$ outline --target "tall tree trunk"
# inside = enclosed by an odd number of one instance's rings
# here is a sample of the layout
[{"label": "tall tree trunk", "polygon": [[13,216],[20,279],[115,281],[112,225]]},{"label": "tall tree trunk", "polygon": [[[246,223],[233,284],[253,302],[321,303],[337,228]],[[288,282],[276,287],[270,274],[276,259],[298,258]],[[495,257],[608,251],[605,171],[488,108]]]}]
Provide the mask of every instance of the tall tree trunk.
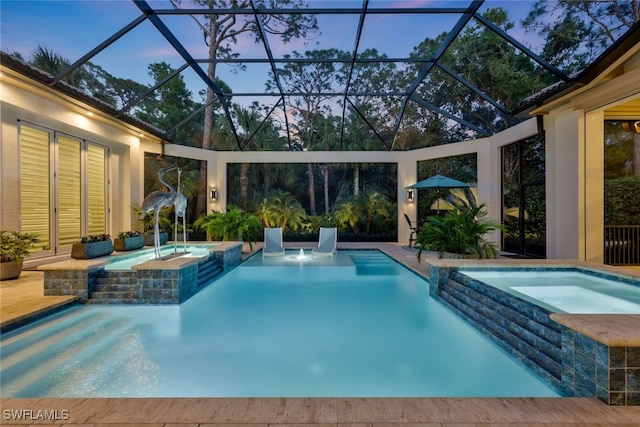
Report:
[{"label": "tall tree trunk", "polygon": [[360,171],[360,164],[356,163],[354,166],[353,190],[353,195],[356,199],[359,195],[359,191]]},{"label": "tall tree trunk", "polygon": [[315,195],[315,186],[313,170],[313,164],[309,162],[308,167],[308,171],[309,189],[308,189],[310,205],[310,216],[314,216],[318,213],[316,212]]},{"label": "tall tree trunk", "polygon": [[263,165],[264,171],[264,192],[265,196],[268,193],[271,188],[271,165],[266,163]]},{"label": "tall tree trunk", "polygon": [[242,163],[240,167],[241,167],[240,174],[240,208],[247,210],[248,198],[249,174],[250,163]]},{"label": "tall tree trunk", "polygon": [[328,164],[324,164],[323,166],[324,176],[324,192],[325,210],[325,214],[329,214],[330,210],[329,201],[329,174],[330,168]]},{"label": "tall tree trunk", "polygon": [[633,165],[634,175],[636,176],[640,176],[640,134],[635,134],[634,132],[633,137]]},{"label": "tall tree trunk", "polygon": [[[205,104],[208,106],[205,109],[204,116],[202,148],[208,150],[212,149],[212,135],[215,110],[213,101],[216,96],[211,88],[207,87]],[[207,162],[202,161],[200,168],[200,184],[197,197],[196,210],[198,215],[206,213],[207,209],[208,182],[207,171]],[[212,82],[216,82],[216,61],[209,62],[207,73]],[[209,50],[208,54],[210,59],[215,59],[218,45],[212,42],[209,46]],[[217,25],[215,21],[215,15],[211,15],[209,20],[210,26],[210,34],[216,34],[217,30]]]}]

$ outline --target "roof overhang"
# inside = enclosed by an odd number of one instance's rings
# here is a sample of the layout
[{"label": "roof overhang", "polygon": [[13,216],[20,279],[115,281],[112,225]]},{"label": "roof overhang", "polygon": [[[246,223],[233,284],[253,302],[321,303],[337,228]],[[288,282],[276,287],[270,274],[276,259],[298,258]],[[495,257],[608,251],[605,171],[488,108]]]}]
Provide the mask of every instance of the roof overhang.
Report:
[{"label": "roof overhang", "polygon": [[117,109],[111,105],[99,99],[86,94],[63,81],[54,82],[54,77],[4,52],[0,51],[0,67],[3,75],[9,76],[17,82],[23,83],[22,87],[26,89],[45,91],[72,107],[74,106],[84,111],[91,112],[105,120],[119,126],[123,126],[137,136],[141,135],[153,142],[163,142],[164,131],[128,114],[122,114],[116,117]]},{"label": "roof overhang", "polygon": [[589,90],[602,83],[624,73],[624,64],[640,54],[640,22],[638,22],[618,40],[607,49],[593,62],[586,68],[572,76],[570,81],[558,83],[550,86],[522,101],[521,106],[512,113],[515,115],[531,115],[535,116],[547,114],[551,110],[570,101],[570,99]]}]

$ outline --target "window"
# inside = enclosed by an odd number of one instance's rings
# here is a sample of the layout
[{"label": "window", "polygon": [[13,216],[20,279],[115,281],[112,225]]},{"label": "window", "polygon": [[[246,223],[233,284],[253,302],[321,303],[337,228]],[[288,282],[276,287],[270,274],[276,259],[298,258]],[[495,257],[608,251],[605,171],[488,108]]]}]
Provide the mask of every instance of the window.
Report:
[{"label": "window", "polygon": [[543,136],[536,136],[502,147],[502,179],[503,223],[505,228],[502,247],[503,251],[523,256],[536,257],[546,257],[546,216],[545,185],[545,153]]},{"label": "window", "polygon": [[108,153],[105,147],[61,133],[45,129],[22,122],[20,126],[20,206],[22,231],[38,233],[43,244],[56,254],[68,252],[73,244],[86,234],[99,234],[107,232],[107,181],[106,177]]}]

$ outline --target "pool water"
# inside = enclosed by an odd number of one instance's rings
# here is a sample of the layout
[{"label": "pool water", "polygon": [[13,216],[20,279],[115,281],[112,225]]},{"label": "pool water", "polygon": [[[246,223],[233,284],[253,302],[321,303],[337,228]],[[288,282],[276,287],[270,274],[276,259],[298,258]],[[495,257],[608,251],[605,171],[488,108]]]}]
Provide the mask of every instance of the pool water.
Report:
[{"label": "pool water", "polygon": [[[147,249],[149,250],[137,251],[133,254],[119,255],[112,256],[107,264],[105,264],[105,270],[111,271],[116,270],[131,270],[134,265],[140,264],[155,259],[155,249]],[[202,257],[207,255],[212,245],[187,245],[186,248],[182,245],[178,244],[175,248],[173,244],[161,246],[161,255],[164,256],[176,254],[176,256],[185,257]]]},{"label": "pool water", "polygon": [[640,314],[640,287],[617,280],[612,280],[575,270],[565,271],[542,270],[531,271],[497,270],[495,271],[461,271],[466,275],[552,311],[579,314]]},{"label": "pool water", "polygon": [[2,336],[1,349],[1,394],[5,397],[395,397],[558,397],[557,392],[428,295],[428,283],[378,251],[340,251],[331,264],[326,259],[297,262],[266,260],[262,267],[259,254],[215,281],[181,306],[79,306]]}]

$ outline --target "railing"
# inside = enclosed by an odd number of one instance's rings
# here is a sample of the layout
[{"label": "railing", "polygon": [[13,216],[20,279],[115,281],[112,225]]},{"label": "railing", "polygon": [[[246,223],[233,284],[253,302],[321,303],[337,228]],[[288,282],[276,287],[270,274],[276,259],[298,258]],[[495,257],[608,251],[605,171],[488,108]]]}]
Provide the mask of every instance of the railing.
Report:
[{"label": "railing", "polygon": [[616,265],[640,265],[640,225],[629,225],[617,226],[605,225],[604,240],[604,252],[605,264]]}]

